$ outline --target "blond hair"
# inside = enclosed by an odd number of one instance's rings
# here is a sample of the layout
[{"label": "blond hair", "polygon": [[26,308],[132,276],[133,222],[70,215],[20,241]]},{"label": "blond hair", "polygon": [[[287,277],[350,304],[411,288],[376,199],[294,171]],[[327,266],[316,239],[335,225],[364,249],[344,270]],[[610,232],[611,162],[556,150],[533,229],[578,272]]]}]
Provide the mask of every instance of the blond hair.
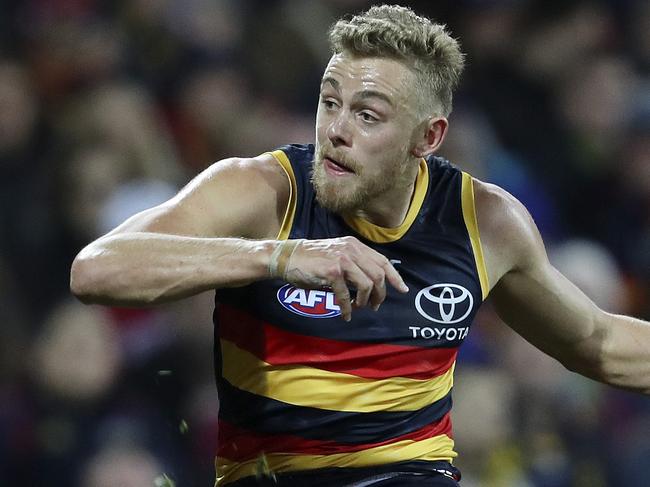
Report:
[{"label": "blond hair", "polygon": [[364,13],[338,20],[329,30],[329,42],[333,54],[346,53],[363,56],[392,58],[405,63],[416,74],[416,88],[419,99],[418,115],[428,115],[432,114],[448,116],[452,108],[452,93],[459,81],[464,65],[464,56],[457,41],[447,31],[445,25],[432,22],[428,19],[417,15],[407,7],[392,5],[372,6]]}]

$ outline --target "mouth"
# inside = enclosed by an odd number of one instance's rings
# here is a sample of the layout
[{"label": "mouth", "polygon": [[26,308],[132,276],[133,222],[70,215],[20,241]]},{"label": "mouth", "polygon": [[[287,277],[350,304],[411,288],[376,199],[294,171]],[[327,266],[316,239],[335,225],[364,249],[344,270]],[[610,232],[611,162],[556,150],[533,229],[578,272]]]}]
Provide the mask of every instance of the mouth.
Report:
[{"label": "mouth", "polygon": [[343,163],[328,156],[324,156],[323,159],[323,163],[327,172],[337,176],[349,174],[354,174],[353,170],[349,168]]}]

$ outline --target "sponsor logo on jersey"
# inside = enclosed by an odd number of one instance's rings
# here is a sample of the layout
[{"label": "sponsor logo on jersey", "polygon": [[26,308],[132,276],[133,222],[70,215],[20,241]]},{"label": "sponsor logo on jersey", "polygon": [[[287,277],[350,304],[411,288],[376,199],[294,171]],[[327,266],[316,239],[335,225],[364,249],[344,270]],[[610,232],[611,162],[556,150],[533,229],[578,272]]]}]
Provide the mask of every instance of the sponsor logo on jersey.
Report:
[{"label": "sponsor logo on jersey", "polygon": [[471,313],[473,306],[473,297],[469,291],[464,287],[457,284],[445,283],[441,284],[434,284],[419,291],[415,299],[415,306],[420,315],[432,322],[443,324],[453,324],[461,322]]},{"label": "sponsor logo on jersey", "polygon": [[422,338],[427,340],[431,339],[451,341],[462,340],[468,335],[470,327],[464,327],[454,328],[452,327],[448,328],[409,326],[409,329],[412,333],[412,338]]},{"label": "sponsor logo on jersey", "polygon": [[281,305],[288,310],[298,315],[313,318],[329,318],[339,316],[341,313],[334,292],[323,290],[308,290],[297,288],[290,284],[286,284],[277,291],[277,298]]}]

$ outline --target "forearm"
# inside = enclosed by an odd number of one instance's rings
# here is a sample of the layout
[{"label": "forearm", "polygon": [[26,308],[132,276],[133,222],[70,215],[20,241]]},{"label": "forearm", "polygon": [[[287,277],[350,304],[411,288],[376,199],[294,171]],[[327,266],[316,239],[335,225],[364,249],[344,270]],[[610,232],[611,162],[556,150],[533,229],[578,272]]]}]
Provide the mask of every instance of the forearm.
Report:
[{"label": "forearm", "polygon": [[650,394],[650,323],[626,316],[603,313],[599,321],[600,327],[606,330],[604,334],[605,338],[603,346],[602,380],[615,386]]},{"label": "forearm", "polygon": [[540,268],[538,272],[512,272],[505,276],[493,290],[492,301],[503,320],[536,347],[555,358],[570,370],[598,381],[626,389],[650,393],[650,324],[630,317],[607,313],[598,308],[590,299],[556,270],[549,266]]},{"label": "forearm", "polygon": [[101,238],[82,250],[72,264],[70,285],[73,294],[86,303],[121,305],[145,305],[166,302],[192,295],[210,289],[238,286],[268,277],[268,260],[276,243],[268,240],[261,241],[232,238],[198,238],[152,233],[125,233]]}]

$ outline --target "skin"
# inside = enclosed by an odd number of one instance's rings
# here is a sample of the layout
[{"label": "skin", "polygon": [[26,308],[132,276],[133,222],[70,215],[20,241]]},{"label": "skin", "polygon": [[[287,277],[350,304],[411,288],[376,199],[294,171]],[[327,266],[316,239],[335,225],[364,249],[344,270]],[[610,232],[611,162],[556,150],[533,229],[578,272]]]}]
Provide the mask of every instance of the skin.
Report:
[{"label": "skin", "polygon": [[[398,61],[374,58],[355,58],[341,53],[332,57],[325,71],[321,85],[316,125],[316,158],[314,166],[314,182],[320,202],[334,211],[354,213],[385,227],[397,227],[405,217],[413,190],[421,153],[415,155],[411,149],[415,141],[413,131],[416,120],[412,114],[415,102],[410,95],[415,76]],[[340,163],[352,172],[340,172]]]},{"label": "skin", "polygon": [[489,297],[501,318],[512,328],[540,350],[555,358],[567,368],[590,378],[619,387],[650,394],[650,323],[630,317],[608,313],[600,309],[579,289],[550,264],[539,232],[530,215],[520,202],[499,187],[474,180],[477,214],[489,279],[494,284]]},{"label": "skin", "polygon": [[[206,290],[238,286],[269,277],[269,258],[280,243],[276,239],[289,198],[290,185],[282,168],[268,155],[247,159],[227,159],[216,163],[198,176],[172,200],[136,215],[83,249],[72,264],[70,290],[84,302],[117,305],[148,305],[183,298]],[[320,202],[340,212],[354,214],[384,227],[401,225],[410,204],[419,159],[436,151],[444,139],[448,126],[446,118],[434,115],[419,120],[412,72],[402,64],[392,59],[356,57],[345,53],[333,56],[323,75],[316,126],[315,184]],[[549,263],[540,234],[525,208],[501,188],[474,180],[477,216],[491,287],[491,300],[503,320],[526,339],[576,372],[617,386],[650,393],[650,323],[603,312]],[[294,285],[306,288],[330,286],[337,296],[344,320],[349,320],[353,309],[368,305],[377,310],[386,296],[386,283],[405,293],[408,288],[386,258],[352,237],[304,241],[296,247],[283,277]],[[358,288],[355,302],[350,301],[349,287]]]}]

